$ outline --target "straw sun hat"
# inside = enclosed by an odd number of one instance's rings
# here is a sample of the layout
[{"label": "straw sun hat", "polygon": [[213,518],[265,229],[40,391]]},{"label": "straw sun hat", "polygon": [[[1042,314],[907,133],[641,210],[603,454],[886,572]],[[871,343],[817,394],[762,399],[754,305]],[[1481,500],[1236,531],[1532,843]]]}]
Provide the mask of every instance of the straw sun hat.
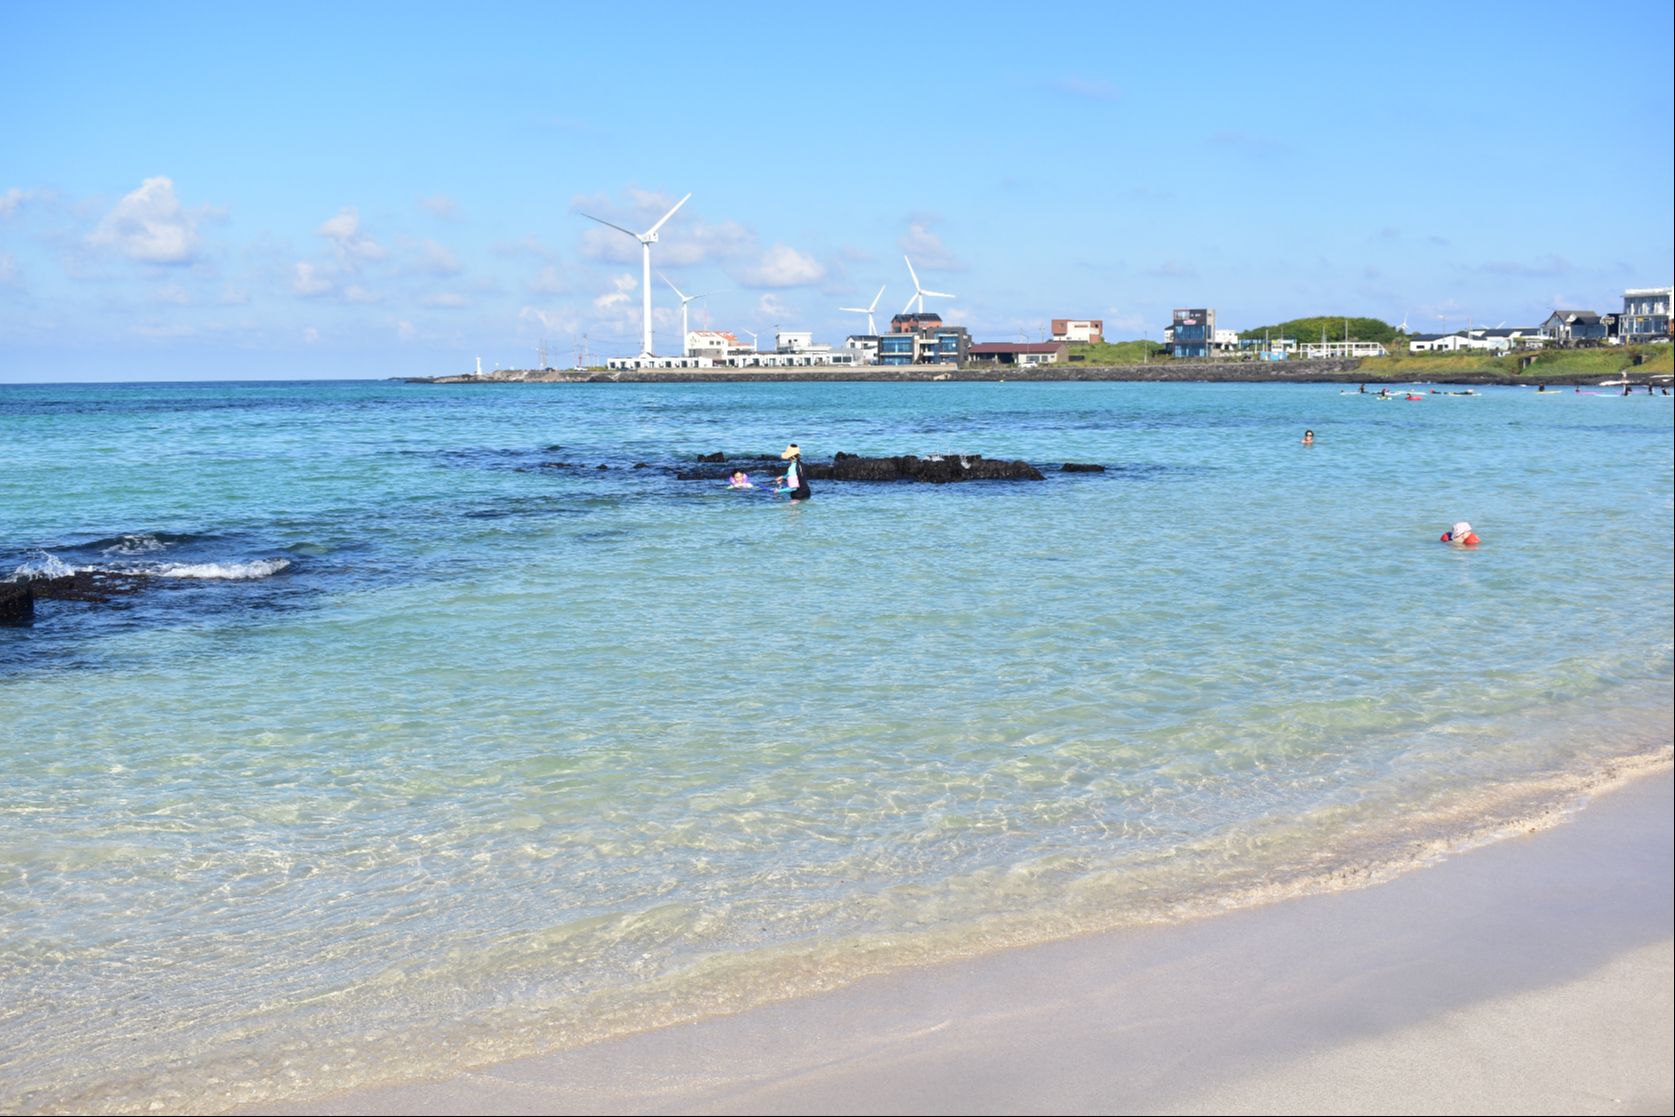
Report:
[{"label": "straw sun hat", "polygon": [[797,443],[789,443],[785,451],[779,456],[783,460],[787,460],[800,455],[800,449]]}]

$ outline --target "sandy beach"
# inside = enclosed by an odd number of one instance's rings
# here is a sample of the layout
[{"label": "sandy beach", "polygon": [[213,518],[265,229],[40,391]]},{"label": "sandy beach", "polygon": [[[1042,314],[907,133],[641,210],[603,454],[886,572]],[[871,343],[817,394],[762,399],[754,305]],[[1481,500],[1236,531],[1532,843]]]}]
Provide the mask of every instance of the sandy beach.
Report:
[{"label": "sandy beach", "polygon": [[1660,1113],[1672,1108],[1671,772],[1667,765],[1591,802],[1566,824],[1477,848],[1371,889],[1305,897],[1180,925],[1093,936],[864,981],[840,991],[566,1052],[501,1064],[447,1080],[341,1093],[282,1110],[291,1113],[559,1112],[784,1113],[1013,1112]]}]

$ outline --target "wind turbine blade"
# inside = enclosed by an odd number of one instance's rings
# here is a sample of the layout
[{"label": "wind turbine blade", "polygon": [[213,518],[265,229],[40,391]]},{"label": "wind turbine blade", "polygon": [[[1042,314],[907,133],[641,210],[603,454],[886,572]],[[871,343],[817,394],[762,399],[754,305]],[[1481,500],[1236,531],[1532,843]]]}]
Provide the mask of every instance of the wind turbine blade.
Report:
[{"label": "wind turbine blade", "polygon": [[640,235],[604,219],[578,211],[579,215],[617,230],[637,239]]},{"label": "wind turbine blade", "polygon": [[674,292],[683,303],[689,300],[671,280],[665,275],[659,271],[657,274]]},{"label": "wind turbine blade", "polygon": [[879,290],[871,304],[867,309],[866,313],[872,313],[876,308],[880,299],[886,288],[882,284]]},{"label": "wind turbine blade", "polygon": [[905,315],[911,311],[917,298],[919,297],[917,293],[915,295],[911,296],[900,312]]},{"label": "wind turbine blade", "polygon": [[840,307],[839,310],[845,312],[866,313],[870,312],[868,308],[848,307]]},{"label": "wind turbine blade", "polygon": [[691,197],[691,193],[689,193],[678,202],[653,226],[643,235],[650,236],[658,231],[685,203]]},{"label": "wind turbine blade", "polygon": [[939,292],[927,290],[922,290],[919,293],[927,297],[940,297],[951,298],[958,297],[950,293]]},{"label": "wind turbine blade", "polygon": [[904,261],[907,265],[909,271],[913,281],[916,292],[920,290],[920,286],[916,273],[912,267],[910,259],[904,254]]}]

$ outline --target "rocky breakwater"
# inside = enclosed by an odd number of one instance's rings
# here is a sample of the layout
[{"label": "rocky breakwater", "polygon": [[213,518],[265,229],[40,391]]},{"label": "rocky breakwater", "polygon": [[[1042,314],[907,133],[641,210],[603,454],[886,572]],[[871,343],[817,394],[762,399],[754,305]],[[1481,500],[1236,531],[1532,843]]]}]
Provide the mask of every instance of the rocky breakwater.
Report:
[{"label": "rocky breakwater", "polygon": [[990,480],[1044,480],[1044,476],[1036,467],[1025,461],[989,459],[979,455],[934,455],[923,457],[912,455],[872,458],[838,452],[830,464],[806,463],[809,479],[854,482],[880,482],[911,481],[935,484]]},{"label": "rocky breakwater", "polygon": [[[829,464],[805,460],[804,467],[810,480],[866,483],[917,482],[940,484],[974,481],[1040,481],[1045,479],[1040,469],[1026,461],[993,459],[974,454],[907,455],[871,457],[839,452]],[[776,473],[784,471],[785,463],[775,456],[732,456],[717,452],[697,456],[698,462],[723,468],[678,469],[676,475],[679,480],[715,480],[727,478],[734,469]],[[1083,467],[1095,471],[1103,467]]]},{"label": "rocky breakwater", "polygon": [[104,604],[114,597],[135,593],[145,580],[138,576],[108,571],[78,570],[71,573],[53,576],[25,576],[0,583],[0,626],[24,627],[33,624],[35,617],[35,602],[39,600],[61,600]]}]

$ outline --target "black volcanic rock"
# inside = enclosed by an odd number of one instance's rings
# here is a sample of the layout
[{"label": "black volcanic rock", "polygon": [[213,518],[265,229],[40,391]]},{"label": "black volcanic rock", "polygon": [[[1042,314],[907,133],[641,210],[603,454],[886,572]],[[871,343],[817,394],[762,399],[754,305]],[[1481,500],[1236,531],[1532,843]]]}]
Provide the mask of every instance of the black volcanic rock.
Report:
[{"label": "black volcanic rock", "polygon": [[710,454],[699,455],[697,459],[699,462],[710,463],[721,463],[727,460],[726,455],[722,452],[718,451]]},{"label": "black volcanic rock", "polygon": [[922,458],[912,455],[877,458],[867,458],[840,452],[830,465],[806,463],[809,479],[861,482],[913,481],[936,484],[983,480],[1045,480],[1044,476],[1033,466],[1021,460],[1008,461],[984,458],[980,455],[939,455]]},{"label": "black volcanic rock", "polygon": [[1064,463],[1061,468],[1061,472],[1072,473],[1085,473],[1106,472],[1106,467],[1102,465],[1086,463]]},{"label": "black volcanic rock", "polygon": [[30,584],[15,582],[2,582],[0,586],[0,626],[23,627],[32,625],[34,618],[34,595]]}]

